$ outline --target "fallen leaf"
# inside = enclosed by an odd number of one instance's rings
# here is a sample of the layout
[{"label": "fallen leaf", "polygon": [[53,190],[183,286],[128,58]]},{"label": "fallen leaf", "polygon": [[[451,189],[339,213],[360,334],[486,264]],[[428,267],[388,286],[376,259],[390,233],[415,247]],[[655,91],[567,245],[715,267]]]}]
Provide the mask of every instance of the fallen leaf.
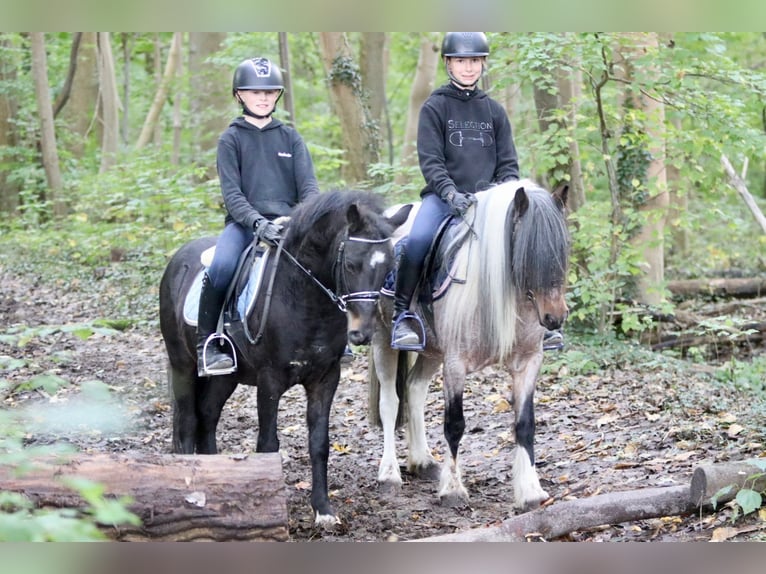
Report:
[{"label": "fallen leaf", "polygon": [[714,530],[711,538],[711,542],[722,542],[727,540],[737,535],[738,531],[734,528],[728,527],[719,527]]},{"label": "fallen leaf", "polygon": [[733,438],[735,437],[745,429],[740,425],[735,423],[731,425],[728,429],[727,433],[729,437]]},{"label": "fallen leaf", "polygon": [[599,418],[596,422],[596,426],[599,427],[612,423],[619,419],[619,416],[616,414],[608,414]]},{"label": "fallen leaf", "polygon": [[301,481],[295,484],[295,488],[298,490],[310,490],[311,486],[310,482],[306,481]]},{"label": "fallen leaf", "polygon": [[511,409],[511,405],[508,401],[504,399],[499,399],[495,404],[493,408],[493,413],[503,413],[507,412]]}]

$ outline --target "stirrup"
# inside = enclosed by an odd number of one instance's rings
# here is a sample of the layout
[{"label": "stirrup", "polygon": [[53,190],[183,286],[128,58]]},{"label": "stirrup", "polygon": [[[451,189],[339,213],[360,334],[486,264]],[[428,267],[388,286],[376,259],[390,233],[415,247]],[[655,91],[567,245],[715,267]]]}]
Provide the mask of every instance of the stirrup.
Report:
[{"label": "stirrup", "polygon": [[[419,352],[424,350],[426,345],[426,337],[424,325],[420,317],[416,314],[409,311],[405,311],[394,320],[391,333],[391,348],[403,351],[412,351]],[[397,328],[402,320],[412,320],[419,330],[419,334],[414,328],[413,330],[418,336],[418,342],[414,344],[399,344],[395,339]]]},{"label": "stirrup", "polygon": [[[218,376],[230,374],[236,372],[238,367],[237,360],[237,354],[232,341],[226,334],[214,332],[205,341],[202,352],[202,369],[198,371],[198,376]],[[210,342],[222,339],[231,350],[231,356],[233,363],[231,367],[220,369],[208,369],[207,364],[207,349]]]}]

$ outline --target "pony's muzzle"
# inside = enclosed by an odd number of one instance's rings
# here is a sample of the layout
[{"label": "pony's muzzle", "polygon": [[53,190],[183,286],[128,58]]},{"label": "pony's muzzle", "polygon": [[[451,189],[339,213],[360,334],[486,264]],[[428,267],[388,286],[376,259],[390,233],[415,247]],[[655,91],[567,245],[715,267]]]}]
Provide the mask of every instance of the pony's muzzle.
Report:
[{"label": "pony's muzzle", "polygon": [[370,343],[371,338],[370,334],[365,332],[361,330],[354,329],[350,329],[348,332],[348,340],[351,344],[358,345],[366,345]]}]

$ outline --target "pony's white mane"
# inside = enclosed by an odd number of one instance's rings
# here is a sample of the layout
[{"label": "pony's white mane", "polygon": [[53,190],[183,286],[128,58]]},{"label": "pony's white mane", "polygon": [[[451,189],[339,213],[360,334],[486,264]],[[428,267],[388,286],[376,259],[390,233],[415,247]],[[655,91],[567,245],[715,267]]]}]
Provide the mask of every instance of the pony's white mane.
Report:
[{"label": "pony's white mane", "polygon": [[493,358],[500,362],[509,357],[516,337],[516,291],[511,283],[511,255],[506,252],[507,244],[505,227],[507,214],[511,208],[517,189],[523,187],[527,190],[539,190],[541,186],[530,180],[508,182],[476,194],[479,203],[465,216],[478,235],[478,240],[472,232],[458,252],[456,258],[456,276],[466,281],[459,287],[454,287],[447,292],[444,303],[449,310],[446,321],[439,328],[440,348],[445,349],[480,349],[483,355]]}]

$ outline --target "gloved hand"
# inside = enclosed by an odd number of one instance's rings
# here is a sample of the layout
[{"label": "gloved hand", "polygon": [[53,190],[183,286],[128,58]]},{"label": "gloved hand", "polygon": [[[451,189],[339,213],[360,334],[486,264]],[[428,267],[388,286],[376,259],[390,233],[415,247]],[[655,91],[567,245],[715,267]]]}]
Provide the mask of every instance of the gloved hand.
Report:
[{"label": "gloved hand", "polygon": [[460,216],[463,216],[472,204],[473,205],[477,201],[475,195],[461,192],[454,188],[450,188],[443,196],[444,201],[448,204],[453,213]]},{"label": "gloved hand", "polygon": [[256,223],[254,232],[256,239],[269,245],[276,246],[282,238],[281,233],[283,226],[270,221],[265,218],[263,218]]}]

